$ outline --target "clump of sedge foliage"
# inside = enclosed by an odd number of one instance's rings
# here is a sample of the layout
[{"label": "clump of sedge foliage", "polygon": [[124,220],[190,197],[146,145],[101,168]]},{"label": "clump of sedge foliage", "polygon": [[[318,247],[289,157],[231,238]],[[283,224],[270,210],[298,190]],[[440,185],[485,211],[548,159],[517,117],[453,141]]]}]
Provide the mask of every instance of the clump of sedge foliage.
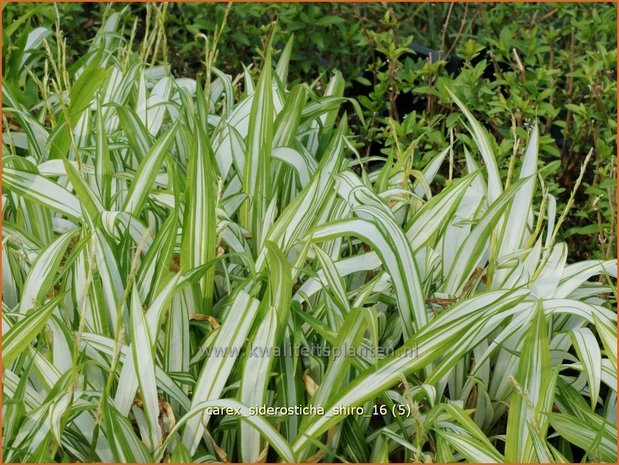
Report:
[{"label": "clump of sedge foliage", "polygon": [[[539,168],[540,126],[531,126],[521,163],[502,176],[486,130],[450,89],[444,89],[463,114],[475,152],[462,151],[467,170],[438,187],[434,181],[441,166],[453,168],[454,148],[448,146],[419,170],[411,150],[396,144],[381,169],[369,173],[350,140],[341,73],[334,72],[321,92],[307,84],[287,85],[291,41],[275,64],[266,50],[258,80],[244,72],[242,96],[235,97],[236,79],[212,66],[215,48],[207,49],[208,77],[205,83],[175,77],[145,63],[118,42],[112,14],[83,59],[71,69],[32,32],[28,43],[42,45],[43,55],[24,47],[16,59],[23,69],[3,81],[3,324],[3,460],[9,462],[98,461],[110,462],[309,461],[384,462],[388,461],[491,462],[616,461],[616,260],[567,263],[567,246],[556,238],[568,211],[558,211],[547,193],[544,167]],[[311,406],[325,410],[325,415],[254,415],[251,406],[287,407]],[[236,414],[209,415],[214,407],[238,409]],[[340,413],[339,407],[362,407],[364,415]],[[286,346],[309,349],[286,353]]]},{"label": "clump of sedge foliage", "polygon": [[[474,141],[457,131],[462,114],[437,82],[443,83],[457,92],[490,133],[500,171],[505,174],[514,145],[527,139],[526,130],[538,119],[541,129],[539,158],[552,167],[547,179],[548,193],[555,198],[560,210],[564,210],[586,154],[593,148],[593,155],[572,209],[558,237],[569,244],[568,262],[591,258],[607,259],[615,256],[616,239],[616,7],[611,3],[578,4],[528,3],[423,3],[412,6],[407,3],[320,3],[226,4],[218,3],[165,4],[143,3],[94,5],[75,3],[36,5],[9,3],[3,7],[3,67],[9,75],[21,67],[14,59],[11,38],[19,34],[24,41],[30,28],[58,23],[71,47],[67,52],[70,63],[88,51],[89,40],[114,10],[120,13],[117,35],[139,45],[141,57],[152,64],[158,60],[171,67],[175,75],[189,77],[204,74],[203,56],[206,36],[212,36],[223,21],[222,37],[218,49],[222,71],[234,75],[244,65],[255,78],[264,57],[262,53],[270,24],[276,21],[282,31],[271,40],[274,51],[281,52],[292,34],[303,46],[292,49],[290,65],[291,84],[316,80],[325,87],[332,69],[338,68],[346,78],[345,94],[360,101],[366,125],[349,113],[350,124],[359,138],[352,141],[363,155],[374,155],[392,150],[395,132],[401,145],[416,144],[415,164],[421,168],[453,141],[474,149]],[[413,52],[409,46],[421,46],[431,51],[430,56]],[[145,51],[156,44],[160,45],[151,57]],[[465,163],[457,150],[456,161]],[[439,180],[447,174],[441,169]]]}]

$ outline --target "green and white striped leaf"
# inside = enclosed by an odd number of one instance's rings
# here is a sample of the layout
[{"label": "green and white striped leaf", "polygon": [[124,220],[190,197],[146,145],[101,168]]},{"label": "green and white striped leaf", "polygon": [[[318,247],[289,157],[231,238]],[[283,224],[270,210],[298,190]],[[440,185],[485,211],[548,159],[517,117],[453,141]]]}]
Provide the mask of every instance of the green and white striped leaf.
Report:
[{"label": "green and white striped leaf", "polygon": [[155,379],[154,358],[151,349],[153,345],[150,340],[144,312],[137,291],[134,287],[131,294],[131,328],[130,332],[132,343],[132,355],[139,386],[144,413],[148,427],[146,433],[147,447],[152,451],[159,444],[162,432],[158,422],[159,414],[159,401]]},{"label": "green and white striped leaf", "polygon": [[554,389],[557,373],[551,367],[546,318],[540,302],[537,307],[524,340],[522,349],[519,359],[518,370],[515,380],[516,384],[511,399],[508,419],[505,452],[505,456],[508,462],[534,462],[542,459],[537,456],[532,437],[532,429],[539,437],[545,437],[548,426],[548,416],[554,401]]},{"label": "green and white striped leaf", "polygon": [[579,328],[569,331],[570,336],[578,357],[581,361],[583,368],[588,380],[590,395],[591,407],[594,412],[598,402],[602,372],[602,358],[600,349],[596,338],[592,331],[586,328]]},{"label": "green and white striped leaf", "polygon": [[23,288],[19,308],[19,312],[24,314],[31,308],[43,302],[46,295],[50,290],[53,284],[59,277],[58,273],[61,261],[65,258],[65,254],[70,243],[79,230],[72,230],[60,236],[45,249],[40,254],[30,269]]},{"label": "green and white striped leaf", "polygon": [[66,216],[72,221],[79,222],[81,217],[81,209],[79,199],[62,187],[38,174],[26,172],[4,167],[2,174],[3,186],[16,194],[21,196],[28,200],[49,208],[61,214]]},{"label": "green and white striped leaf", "polygon": [[[191,405],[192,409],[203,402],[220,399],[221,393],[240,351],[251,328],[259,306],[259,302],[244,291],[239,291],[230,305],[226,321],[221,327],[213,344],[213,350],[203,366],[194,391]],[[206,415],[201,418],[193,418],[189,419],[182,435],[182,441],[192,455],[195,451],[210,417]]]},{"label": "green and white striped leaf", "polygon": [[133,214],[139,216],[148,197],[156,176],[165,158],[169,153],[168,151],[175,137],[178,125],[174,125],[155,142],[140,164],[134,176],[124,204],[124,210]]},{"label": "green and white striped leaf", "polygon": [[40,333],[43,328],[47,323],[53,312],[57,307],[64,296],[59,295],[39,308],[36,308],[27,313],[24,317],[15,323],[6,333],[3,338],[2,349],[3,363],[5,367],[10,365],[28,346]]}]

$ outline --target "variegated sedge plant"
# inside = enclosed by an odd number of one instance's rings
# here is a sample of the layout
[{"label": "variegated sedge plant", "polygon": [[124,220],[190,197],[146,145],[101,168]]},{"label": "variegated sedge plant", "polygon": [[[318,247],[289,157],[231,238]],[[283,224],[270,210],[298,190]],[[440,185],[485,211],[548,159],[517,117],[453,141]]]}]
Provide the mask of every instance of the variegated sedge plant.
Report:
[{"label": "variegated sedge plant", "polygon": [[[322,93],[308,84],[286,85],[291,41],[273,68],[268,52],[257,82],[245,71],[242,95],[236,97],[237,81],[213,67],[209,85],[171,76],[124,51],[112,34],[114,14],[77,70],[37,76],[27,71],[47,31],[33,30],[15,79],[3,79],[3,259],[3,460],[7,462],[99,461],[107,462],[310,461],[560,462],[616,460],[616,261],[567,263],[567,247],[554,239],[563,219],[544,187],[544,169],[538,169],[539,126],[532,126],[525,151],[515,150],[509,175],[499,172],[490,136],[453,93],[478,152],[465,154],[468,172],[432,195],[430,186],[454,147],[447,148],[422,171],[414,170],[412,148],[394,150],[380,169],[368,173],[355,150],[342,113],[344,77],[336,71]],[[283,410],[311,406],[324,414],[259,415],[257,405]],[[24,105],[24,90],[38,85],[42,100],[34,107]]]}]

